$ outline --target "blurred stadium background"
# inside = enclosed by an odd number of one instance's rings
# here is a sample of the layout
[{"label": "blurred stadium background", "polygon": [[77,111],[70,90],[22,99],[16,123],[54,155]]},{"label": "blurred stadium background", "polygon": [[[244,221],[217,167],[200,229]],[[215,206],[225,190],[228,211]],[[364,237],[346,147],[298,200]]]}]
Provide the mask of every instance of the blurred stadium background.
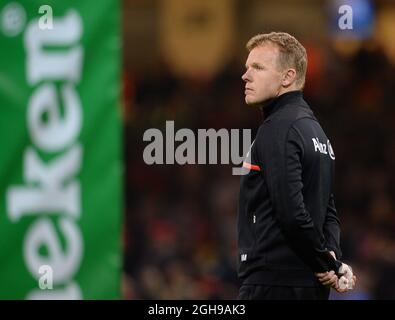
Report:
[{"label": "blurred stadium background", "polygon": [[[81,174],[82,189],[91,206],[82,205],[81,224],[85,246],[84,256],[75,277],[81,284],[81,298],[164,299],[236,299],[239,284],[236,274],[236,229],[239,177],[231,174],[233,165],[146,165],[143,160],[143,150],[148,143],[143,141],[143,133],[150,128],[165,130],[165,120],[174,120],[176,129],[251,128],[254,135],[261,121],[260,112],[244,105],[242,76],[246,56],[245,43],[253,34],[274,31],[285,31],[294,35],[306,46],[309,60],[305,96],[330,139],[336,155],[336,204],[341,219],[343,260],[352,266],[359,280],[355,291],[341,295],[332,292],[331,299],[395,299],[395,132],[392,127],[395,120],[395,2],[390,0],[302,0],[298,1],[288,0],[124,0],[103,6],[95,21],[94,9],[90,19],[83,17],[83,22],[92,24],[92,41],[84,40],[86,65],[79,89],[84,105],[97,103],[101,109],[83,115],[95,117],[95,124],[85,130],[85,117],[81,134],[87,166],[92,157],[102,159],[102,164],[87,173],[83,167]],[[16,232],[25,233],[30,220],[17,228],[9,221],[5,196],[10,185],[22,184],[22,162],[25,145],[30,144],[25,128],[18,136],[23,142],[14,141],[19,146],[8,161],[0,162],[1,230],[0,267],[9,275],[15,265],[24,259],[15,257],[11,264],[8,259],[22,249],[23,237],[14,236]],[[3,276],[0,286],[0,298],[24,298],[36,280],[31,276],[24,275],[23,281],[18,277]],[[11,93],[9,83],[16,80],[0,68],[1,127],[0,132],[3,140],[13,132],[6,124],[11,109],[3,108],[4,103],[18,103],[18,99],[3,98]],[[338,26],[339,8],[343,3],[353,7],[353,30],[340,30]],[[115,13],[120,14],[119,27],[120,37],[119,60],[108,28],[112,28]],[[16,51],[0,61],[2,68],[13,62],[22,63]],[[119,73],[120,104],[114,96],[117,86],[107,86]],[[119,67],[110,67],[106,76],[98,73],[108,63],[106,53],[110,56],[111,64],[119,63]],[[113,167],[123,167],[123,174],[102,175]],[[117,118],[108,109],[119,111],[121,126],[109,123]],[[57,15],[58,1],[47,1]],[[90,83],[100,77],[104,80],[96,87]],[[74,4],[62,4],[62,14]],[[2,36],[0,50],[9,45]],[[10,1],[3,0],[0,4],[0,12]],[[13,280],[18,288],[18,294],[12,293]],[[113,187],[122,184],[122,192],[115,192]],[[95,133],[109,130],[105,137]],[[100,209],[107,218],[100,219]],[[106,12],[113,18],[104,19]],[[6,241],[12,235],[12,245]],[[84,221],[84,214],[92,218]],[[101,45],[104,38],[108,46]],[[121,150],[111,146],[119,144]],[[101,59],[94,59],[100,53]]]}]

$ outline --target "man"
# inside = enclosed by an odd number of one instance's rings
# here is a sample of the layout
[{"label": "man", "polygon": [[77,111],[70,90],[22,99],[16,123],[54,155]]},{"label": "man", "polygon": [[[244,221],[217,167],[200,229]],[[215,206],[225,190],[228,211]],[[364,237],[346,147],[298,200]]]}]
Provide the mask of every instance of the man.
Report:
[{"label": "man", "polygon": [[[294,37],[286,33],[272,33],[255,35],[247,44],[249,55],[246,62],[246,71],[242,77],[245,84],[245,102],[249,105],[262,107],[265,118],[248,153],[243,165],[249,172],[241,178],[238,224],[238,274],[242,282],[238,299],[329,299],[330,286],[342,293],[352,288],[356,280],[349,266],[340,262],[341,252],[339,244],[340,234],[339,222],[333,196],[333,176],[335,155],[328,139],[302,95],[307,65],[307,57],[305,49]],[[339,288],[339,278],[344,274],[342,281],[343,287]]]}]

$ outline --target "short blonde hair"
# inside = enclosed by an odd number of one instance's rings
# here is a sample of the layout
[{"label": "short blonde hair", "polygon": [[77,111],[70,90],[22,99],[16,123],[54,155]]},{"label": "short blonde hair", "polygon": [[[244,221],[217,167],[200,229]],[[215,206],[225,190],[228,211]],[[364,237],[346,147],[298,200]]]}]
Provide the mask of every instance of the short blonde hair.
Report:
[{"label": "short blonde hair", "polygon": [[301,88],[303,88],[305,83],[305,79],[307,67],[307,54],[305,49],[301,43],[297,39],[291,35],[287,33],[281,32],[273,32],[265,34],[260,34],[256,35],[250,39],[247,43],[246,47],[249,52],[255,48],[262,45],[267,43],[271,43],[277,46],[279,50],[278,61],[278,65],[282,70],[286,68],[295,68],[296,72],[296,85]]}]

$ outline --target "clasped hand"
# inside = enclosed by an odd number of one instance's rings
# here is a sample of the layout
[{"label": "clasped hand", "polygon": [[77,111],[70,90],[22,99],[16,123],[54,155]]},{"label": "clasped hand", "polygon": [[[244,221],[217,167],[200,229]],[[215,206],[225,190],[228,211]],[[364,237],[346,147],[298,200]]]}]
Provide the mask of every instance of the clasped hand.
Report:
[{"label": "clasped hand", "polygon": [[324,285],[332,288],[341,293],[347,292],[351,290],[355,287],[357,277],[353,274],[352,269],[349,265],[343,263],[338,272],[343,275],[339,278],[333,270],[322,273],[317,273],[315,274],[320,282]]}]

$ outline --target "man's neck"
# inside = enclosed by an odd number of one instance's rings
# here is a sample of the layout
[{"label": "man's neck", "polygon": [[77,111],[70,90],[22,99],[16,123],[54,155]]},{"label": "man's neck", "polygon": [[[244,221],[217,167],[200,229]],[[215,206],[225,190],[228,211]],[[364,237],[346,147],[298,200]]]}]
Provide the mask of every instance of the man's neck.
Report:
[{"label": "man's neck", "polygon": [[272,104],[271,103],[282,95],[288,92],[297,91],[301,91],[301,89],[300,88],[296,88],[296,86],[292,86],[292,87],[285,88],[281,87],[277,95],[274,97],[265,101],[266,102],[261,103],[261,107],[264,108],[268,105]]},{"label": "man's neck", "polygon": [[285,88],[286,87],[281,87],[277,96],[277,97],[285,93],[293,91],[301,91],[302,89],[298,87],[294,84],[293,85]]}]

